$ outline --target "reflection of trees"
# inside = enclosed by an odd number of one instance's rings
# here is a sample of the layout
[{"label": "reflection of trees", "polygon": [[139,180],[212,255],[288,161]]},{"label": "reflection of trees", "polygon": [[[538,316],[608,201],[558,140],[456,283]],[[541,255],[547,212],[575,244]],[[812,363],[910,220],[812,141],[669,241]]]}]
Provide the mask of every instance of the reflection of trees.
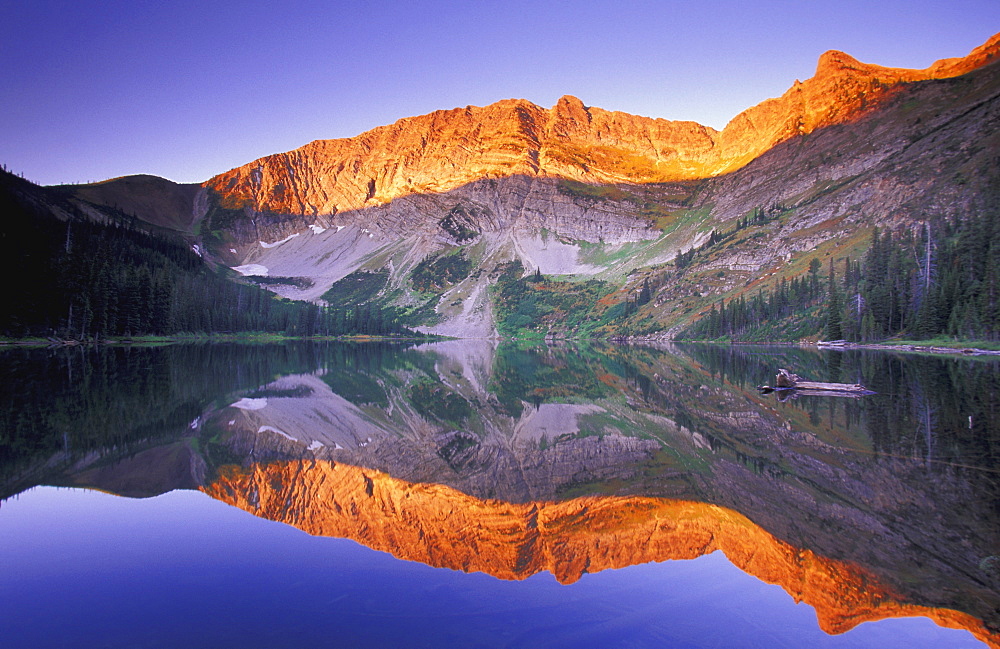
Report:
[{"label": "reflection of trees", "polygon": [[359,376],[358,369],[385,366],[394,357],[384,345],[303,344],[285,345],[220,344],[154,347],[96,345],[54,349],[11,349],[0,352],[0,370],[4,377],[4,390],[0,391],[0,481],[5,482],[20,470],[62,452],[65,462],[92,451],[116,450],[124,453],[140,442],[184,433],[209,404],[233,394],[257,389],[283,374],[315,371],[320,366],[352,369],[347,374]]},{"label": "reflection of trees", "polygon": [[[447,344],[416,349],[380,343],[351,345],[298,343],[266,346],[230,345],[61,349],[53,352],[12,350],[0,356],[10,389],[0,393],[2,485],[8,487],[11,467],[43,464],[57,453],[112,449],[124,459],[150,440],[159,446],[182,437],[208,469],[199,480],[287,460],[364,466],[421,484],[445,484],[483,499],[563,501],[573,495],[611,494],[678,497],[734,509],[782,540],[867,567],[903,591],[968,611],[994,601],[979,591],[984,572],[975,567],[994,552],[996,535],[993,474],[964,467],[996,470],[998,363],[993,360],[907,356],[865,352],[823,352],[785,347],[680,346],[664,350],[618,346],[544,347],[502,346],[491,354],[449,356]],[[258,431],[266,413],[255,414],[246,428],[225,428],[234,395],[289,400],[325,394],[320,378],[338,395],[329,405],[359,415],[351,421],[370,438],[362,445],[311,450],[307,442]],[[835,366],[842,380],[859,380],[880,393],[864,399],[800,398],[783,403],[757,393],[754,386],[771,381],[778,366],[821,379]],[[517,438],[513,428],[531,407],[558,412],[586,411],[580,430],[555,438]],[[483,394],[483,375],[472,381],[470,360],[492,359],[492,374]],[[293,381],[275,382],[283,374],[313,374],[308,392]],[[222,424],[210,414],[199,431],[187,426],[205,412],[223,414]]]},{"label": "reflection of trees", "polygon": [[681,350],[703,366],[712,378],[743,388],[767,382],[778,367],[793,367],[803,376],[821,376],[834,381],[860,382],[879,394],[861,399],[792,399],[782,406],[804,412],[811,427],[820,427],[836,422],[847,430],[857,430],[865,435],[875,452],[890,455],[915,455],[940,462],[991,468],[1000,463],[1000,362],[992,358],[964,358],[949,356],[902,355],[871,350],[825,351],[729,346],[685,345]]},{"label": "reflection of trees", "polygon": [[625,372],[611,357],[599,355],[590,347],[522,347],[512,345],[499,347],[495,356],[490,383],[490,388],[507,416],[520,417],[523,402],[534,404],[536,408],[543,402],[570,399],[599,399],[614,393],[613,389],[599,378],[603,375],[622,376]]}]

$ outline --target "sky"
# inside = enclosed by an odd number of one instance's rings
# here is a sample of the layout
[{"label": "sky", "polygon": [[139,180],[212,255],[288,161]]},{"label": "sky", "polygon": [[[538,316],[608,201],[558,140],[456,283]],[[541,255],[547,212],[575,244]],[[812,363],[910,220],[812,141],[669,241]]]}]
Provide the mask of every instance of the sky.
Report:
[{"label": "sky", "polygon": [[290,150],[317,139],[349,137],[404,117],[468,105],[485,105],[506,98],[524,98],[548,108],[563,94],[577,95],[586,105],[675,120],[691,120],[720,129],[738,113],[813,75],[819,54],[834,48],[865,62],[894,67],[925,68],[937,59],[964,55],[1000,30],[1000,3],[996,0],[770,1],[658,1],[452,0],[285,2],[178,0],[0,0],[0,164],[39,184],[90,182],[136,173],[154,174],[179,182],[199,182],[265,155]]}]

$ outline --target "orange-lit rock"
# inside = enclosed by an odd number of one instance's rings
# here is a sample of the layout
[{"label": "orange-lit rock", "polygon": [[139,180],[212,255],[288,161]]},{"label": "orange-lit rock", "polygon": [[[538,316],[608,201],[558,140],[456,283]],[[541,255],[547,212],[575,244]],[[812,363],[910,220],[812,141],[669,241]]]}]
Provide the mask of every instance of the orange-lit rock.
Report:
[{"label": "orange-lit rock", "polygon": [[692,122],[648,118],[586,106],[577,98],[566,96],[549,110],[520,99],[503,100],[484,107],[467,106],[403,119],[351,138],[315,141],[293,151],[268,156],[211,178],[205,185],[219,194],[223,207],[308,216],[331,214],[383,204],[409,194],[445,192],[483,178],[519,175],[564,177],[583,181],[644,183],[711,177],[738,169],[779,143],[826,126],[853,120],[878,105],[907,82],[954,77],[995,61],[1000,51],[999,34],[964,58],[941,60],[925,70],[896,69],[861,63],[843,52],[829,51],[820,57],[815,76],[787,90],[781,97],[767,100],[737,115],[721,132]]},{"label": "orange-lit rock", "polygon": [[479,499],[441,485],[407,483],[374,470],[320,461],[279,463],[245,469],[225,467],[217,480],[203,489],[208,495],[264,518],[284,522],[315,535],[349,538],[404,559],[457,570],[484,572],[503,579],[520,579],[547,570],[563,583],[573,582],[585,573],[655,561],[690,559],[718,550],[743,571],[771,584],[778,584],[796,600],[815,607],[821,628],[828,633],[842,633],[862,622],[895,617],[926,616],[943,626],[966,629],[991,646],[1000,647],[1000,635],[987,629],[980,620],[958,611],[931,608],[906,602],[861,568],[783,543],[736,511],[701,503],[643,497],[586,497],[563,502],[534,502],[519,504]]}]

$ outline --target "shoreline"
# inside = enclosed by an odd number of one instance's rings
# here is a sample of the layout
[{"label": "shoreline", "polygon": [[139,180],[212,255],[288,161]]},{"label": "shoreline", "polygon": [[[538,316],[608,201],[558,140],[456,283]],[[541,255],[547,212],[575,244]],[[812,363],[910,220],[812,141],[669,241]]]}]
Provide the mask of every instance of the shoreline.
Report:
[{"label": "shoreline", "polygon": [[955,346],[903,342],[895,343],[888,342],[870,343],[843,341],[723,341],[701,340],[680,340],[654,334],[641,336],[622,336],[608,338],[610,342],[629,344],[705,344],[743,346],[761,345],[766,346],[789,346],[832,350],[863,349],[885,351],[920,353],[945,354],[967,356],[1000,356],[1000,350],[985,349],[973,346],[980,341],[954,342]]},{"label": "shoreline", "polygon": [[928,345],[904,343],[893,344],[889,343],[876,343],[830,342],[818,341],[817,343],[807,343],[819,349],[868,349],[888,351],[902,351],[941,354],[953,354],[969,356],[988,355],[1000,355],[1000,350],[989,350],[973,347],[948,347],[937,345]]}]

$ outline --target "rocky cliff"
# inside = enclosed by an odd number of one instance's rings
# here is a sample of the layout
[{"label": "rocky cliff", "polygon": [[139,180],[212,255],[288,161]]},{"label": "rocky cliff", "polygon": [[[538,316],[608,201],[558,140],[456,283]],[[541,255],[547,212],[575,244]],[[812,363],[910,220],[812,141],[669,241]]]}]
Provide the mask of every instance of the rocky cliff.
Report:
[{"label": "rocky cliff", "polygon": [[721,132],[695,123],[648,118],[586,106],[578,98],[565,96],[548,110],[525,100],[506,100],[484,107],[469,106],[403,119],[352,138],[315,141],[294,151],[268,156],[214,177],[206,183],[225,207],[245,207],[258,212],[307,216],[330,215],[382,204],[410,194],[443,193],[483,178],[522,175],[554,176],[592,183],[645,183],[708,178],[736,170],[783,141],[835,124],[851,121],[872,110],[911,82],[955,77],[993,62],[1000,52],[1000,34],[964,58],[940,61],[925,70],[902,70],[861,63],[842,52],[830,51],[821,56],[814,77],[795,85],[779,98],[768,100],[737,115]]}]

